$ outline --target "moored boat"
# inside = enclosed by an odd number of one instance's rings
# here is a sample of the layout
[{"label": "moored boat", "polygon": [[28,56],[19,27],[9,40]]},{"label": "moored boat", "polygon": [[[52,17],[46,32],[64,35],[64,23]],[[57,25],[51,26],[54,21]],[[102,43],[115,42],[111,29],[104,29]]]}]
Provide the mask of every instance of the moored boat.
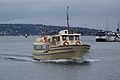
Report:
[{"label": "moored boat", "polygon": [[106,32],[101,30],[97,32],[99,33],[96,34],[96,42],[106,42],[107,40]]},{"label": "moored boat", "polygon": [[[109,31],[105,31],[99,30],[96,35],[96,42],[120,42],[120,32],[119,27],[120,29],[119,21],[118,19],[118,25],[117,23],[118,27],[116,30],[116,32]],[[106,21],[107,21],[107,20],[106,19]],[[106,26],[107,28],[107,25]]]},{"label": "moored boat", "polygon": [[116,32],[112,32],[108,31],[110,32],[101,31],[97,33],[96,36],[96,42],[120,42],[120,33]]}]

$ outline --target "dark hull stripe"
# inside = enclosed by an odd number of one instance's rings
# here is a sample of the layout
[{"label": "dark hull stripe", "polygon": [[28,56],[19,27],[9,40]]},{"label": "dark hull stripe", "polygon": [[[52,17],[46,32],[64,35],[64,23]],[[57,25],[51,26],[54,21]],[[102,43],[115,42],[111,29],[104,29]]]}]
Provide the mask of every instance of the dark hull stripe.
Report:
[{"label": "dark hull stripe", "polygon": [[65,52],[61,52],[49,53],[43,53],[39,54],[35,53],[32,55],[36,56],[39,56],[48,55],[61,54],[73,52],[75,51],[63,51]]},{"label": "dark hull stripe", "polygon": [[50,51],[61,50],[71,50],[73,48],[65,48],[59,47],[57,48],[50,48]]}]

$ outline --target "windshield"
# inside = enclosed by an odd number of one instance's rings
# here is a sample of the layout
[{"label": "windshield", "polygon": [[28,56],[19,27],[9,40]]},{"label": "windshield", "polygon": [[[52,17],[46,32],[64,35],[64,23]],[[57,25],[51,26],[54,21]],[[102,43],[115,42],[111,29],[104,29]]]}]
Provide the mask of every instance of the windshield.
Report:
[{"label": "windshield", "polygon": [[98,36],[106,36],[105,32],[99,32],[95,35]]}]

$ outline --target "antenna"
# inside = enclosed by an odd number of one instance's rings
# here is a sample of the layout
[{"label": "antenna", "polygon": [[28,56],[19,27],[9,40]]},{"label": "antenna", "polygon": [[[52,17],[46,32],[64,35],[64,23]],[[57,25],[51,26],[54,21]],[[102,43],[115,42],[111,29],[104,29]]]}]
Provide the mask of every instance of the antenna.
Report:
[{"label": "antenna", "polygon": [[67,15],[67,21],[68,33],[70,33],[70,29],[69,18],[69,14],[68,13],[69,7],[67,5],[66,17]]}]

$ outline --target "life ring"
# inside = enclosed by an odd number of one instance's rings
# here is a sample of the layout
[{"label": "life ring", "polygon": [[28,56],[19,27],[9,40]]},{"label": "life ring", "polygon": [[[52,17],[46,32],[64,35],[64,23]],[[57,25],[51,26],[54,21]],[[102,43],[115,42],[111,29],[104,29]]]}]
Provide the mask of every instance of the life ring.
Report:
[{"label": "life ring", "polygon": [[64,46],[68,46],[70,44],[68,42],[64,42],[63,44]]},{"label": "life ring", "polygon": [[76,45],[80,45],[82,44],[78,41],[77,40]]}]

